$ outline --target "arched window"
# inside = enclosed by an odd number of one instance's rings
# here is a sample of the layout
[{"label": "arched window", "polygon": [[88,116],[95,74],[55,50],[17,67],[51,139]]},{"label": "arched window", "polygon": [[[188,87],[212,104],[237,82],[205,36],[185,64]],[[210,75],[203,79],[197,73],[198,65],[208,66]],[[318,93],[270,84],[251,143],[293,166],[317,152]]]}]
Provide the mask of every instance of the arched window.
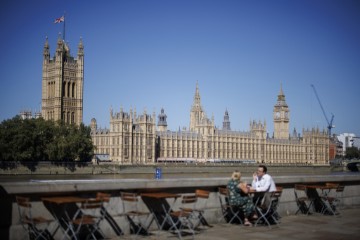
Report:
[{"label": "arched window", "polygon": [[71,122],[72,124],[75,123],[75,114],[73,111],[71,114]]},{"label": "arched window", "polygon": [[75,95],[76,86],[74,82],[72,85],[72,96],[74,99]]},{"label": "arched window", "polygon": [[70,90],[71,85],[69,81],[67,84],[68,85],[67,88],[67,97],[70,97],[71,96],[70,92],[71,88]]},{"label": "arched window", "polygon": [[70,123],[70,112],[67,112],[67,121],[65,122]]},{"label": "arched window", "polygon": [[63,82],[62,95],[64,97],[65,97],[66,83],[67,82]]}]

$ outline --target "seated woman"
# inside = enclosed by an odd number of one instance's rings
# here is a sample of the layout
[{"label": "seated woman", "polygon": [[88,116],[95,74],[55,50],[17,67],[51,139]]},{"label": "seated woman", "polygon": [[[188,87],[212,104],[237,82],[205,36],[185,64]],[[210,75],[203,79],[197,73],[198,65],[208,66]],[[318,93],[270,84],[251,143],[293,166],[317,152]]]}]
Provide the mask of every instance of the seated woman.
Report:
[{"label": "seated woman", "polygon": [[[229,203],[238,207],[243,211],[244,215],[244,225],[247,226],[251,226],[253,225],[249,222],[249,218],[254,212],[254,205],[252,200],[250,196],[248,196],[248,191],[249,193],[250,188],[248,187],[246,182],[242,182],[240,181],[241,177],[241,173],[238,171],[234,171],[231,178],[228,183],[227,186],[229,193]],[[258,217],[254,213],[253,217],[254,219]]]}]

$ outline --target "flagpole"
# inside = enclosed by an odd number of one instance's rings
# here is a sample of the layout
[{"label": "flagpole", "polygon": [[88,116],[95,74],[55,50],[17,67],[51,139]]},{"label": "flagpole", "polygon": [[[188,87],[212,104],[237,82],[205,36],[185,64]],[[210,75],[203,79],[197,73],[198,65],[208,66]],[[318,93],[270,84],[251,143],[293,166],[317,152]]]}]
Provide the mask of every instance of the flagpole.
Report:
[{"label": "flagpole", "polygon": [[65,10],[64,12],[64,16],[63,29],[63,40],[65,43],[65,21],[66,23]]}]

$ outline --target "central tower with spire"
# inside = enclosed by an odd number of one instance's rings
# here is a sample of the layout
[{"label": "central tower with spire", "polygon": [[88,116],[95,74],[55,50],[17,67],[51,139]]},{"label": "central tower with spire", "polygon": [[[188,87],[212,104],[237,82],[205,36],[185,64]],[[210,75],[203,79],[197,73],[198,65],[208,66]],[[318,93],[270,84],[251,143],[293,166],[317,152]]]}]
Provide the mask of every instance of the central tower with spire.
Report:
[{"label": "central tower with spire", "polygon": [[194,94],[193,104],[191,108],[190,115],[190,131],[195,131],[196,126],[198,126],[200,122],[204,119],[205,115],[205,113],[202,107],[201,103],[201,99],[198,86],[198,81],[196,84],[195,96]]}]

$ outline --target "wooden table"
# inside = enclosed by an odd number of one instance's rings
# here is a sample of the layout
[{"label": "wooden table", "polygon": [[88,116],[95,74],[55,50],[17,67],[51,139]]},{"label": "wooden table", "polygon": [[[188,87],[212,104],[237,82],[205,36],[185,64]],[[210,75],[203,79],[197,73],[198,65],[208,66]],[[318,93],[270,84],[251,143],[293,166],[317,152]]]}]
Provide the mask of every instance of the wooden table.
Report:
[{"label": "wooden table", "polygon": [[[64,231],[66,234],[69,224],[68,222],[72,219],[79,208],[76,203],[82,203],[90,199],[77,196],[56,196],[54,197],[43,197],[42,200],[45,206],[51,213]],[[123,235],[123,231],[121,229],[110,214],[109,214],[105,208],[103,208],[105,218],[109,224],[118,236]]]},{"label": "wooden table", "polygon": [[329,193],[331,190],[332,189],[336,189],[332,186],[320,185],[315,185],[311,184],[309,185],[305,185],[306,189],[306,193],[309,199],[310,199],[313,201],[313,205],[315,209],[316,212],[327,214],[330,211],[325,211],[323,210],[328,208],[327,207],[323,202],[317,191],[317,189],[320,189],[321,191],[328,190]]},{"label": "wooden table", "polygon": [[58,196],[54,197],[45,197],[41,198],[45,206],[50,212],[54,217],[64,232],[64,238],[66,237],[70,239],[72,237],[68,235],[69,229],[69,223],[75,214],[79,209],[79,208],[76,203],[81,203],[86,201],[86,199],[81,197],[75,196]]},{"label": "wooden table", "polygon": [[[166,220],[166,216],[172,211],[172,208],[175,203],[177,198],[181,197],[181,195],[173,193],[159,192],[150,192],[148,193],[141,193],[140,195],[142,198],[145,204],[151,212],[152,212],[155,219],[160,230],[164,229],[168,230],[171,226],[171,225],[164,222]],[[174,199],[172,203],[171,205],[167,200],[168,199]],[[160,226],[164,225],[162,228]]]},{"label": "wooden table", "polygon": [[86,200],[86,199],[81,197],[75,196],[60,196],[56,197],[43,197],[42,200],[44,202],[48,202],[50,203],[59,205],[62,204],[79,203],[87,201]]}]

